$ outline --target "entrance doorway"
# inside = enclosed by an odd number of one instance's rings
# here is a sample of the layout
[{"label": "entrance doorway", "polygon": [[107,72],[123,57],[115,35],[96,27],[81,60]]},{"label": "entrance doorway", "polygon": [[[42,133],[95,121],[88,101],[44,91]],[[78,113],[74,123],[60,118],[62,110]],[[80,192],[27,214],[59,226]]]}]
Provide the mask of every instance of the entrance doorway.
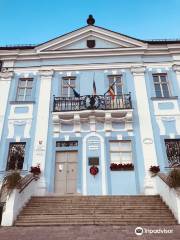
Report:
[{"label": "entrance doorway", "polygon": [[58,151],[60,152],[56,152],[56,158],[55,177],[55,193],[57,193],[61,195],[68,194],[75,194],[77,190],[77,151]]}]

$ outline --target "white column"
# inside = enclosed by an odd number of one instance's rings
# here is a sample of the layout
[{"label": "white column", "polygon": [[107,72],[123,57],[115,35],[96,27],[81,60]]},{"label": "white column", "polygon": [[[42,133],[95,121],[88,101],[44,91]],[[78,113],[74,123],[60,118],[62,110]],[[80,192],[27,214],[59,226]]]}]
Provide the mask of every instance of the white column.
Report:
[{"label": "white column", "polygon": [[0,139],[1,141],[3,127],[4,123],[4,121],[6,110],[8,103],[8,99],[10,86],[11,80],[13,76],[13,72],[11,71],[6,71],[8,72],[4,72],[0,73]]},{"label": "white column", "polygon": [[154,139],[152,124],[151,120],[150,111],[148,100],[147,90],[146,85],[144,71],[145,73],[145,68],[143,67],[136,67],[131,69],[132,72],[134,77],[134,83],[136,98],[137,105],[137,109],[134,109],[135,112],[136,110],[139,118],[140,142],[141,141],[142,150],[144,161],[145,172],[144,187],[144,193],[148,195],[149,194],[155,194],[156,190],[151,176],[150,175],[149,169],[151,165],[156,165],[157,167],[157,158]]},{"label": "white column", "polygon": [[45,167],[46,151],[47,146],[48,128],[49,121],[50,107],[51,86],[53,71],[46,70],[42,70],[39,72],[40,78],[40,83],[39,98],[37,104],[38,104],[37,115],[35,134],[34,148],[33,155],[33,166],[35,166],[40,163],[41,173],[41,178],[38,185],[38,190],[37,194],[42,195],[44,195],[46,191],[45,177],[44,174]]}]

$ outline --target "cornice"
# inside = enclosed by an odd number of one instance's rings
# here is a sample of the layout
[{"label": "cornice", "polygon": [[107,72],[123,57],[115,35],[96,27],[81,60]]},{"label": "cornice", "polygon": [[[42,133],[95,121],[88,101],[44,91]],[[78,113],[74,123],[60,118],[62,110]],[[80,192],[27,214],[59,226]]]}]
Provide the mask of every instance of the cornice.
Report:
[{"label": "cornice", "polygon": [[12,59],[21,60],[34,60],[47,59],[68,58],[92,57],[96,57],[103,56],[101,57],[118,56],[133,56],[131,55],[152,56],[167,55],[171,56],[174,54],[180,54],[180,44],[179,47],[175,46],[174,48],[168,48],[163,46],[162,48],[157,48],[137,47],[133,48],[129,47],[108,49],[82,49],[72,50],[50,51],[45,51],[37,52],[33,50],[23,51],[24,50],[11,53],[10,51],[6,51],[0,52],[0,56],[2,60],[8,60]]}]

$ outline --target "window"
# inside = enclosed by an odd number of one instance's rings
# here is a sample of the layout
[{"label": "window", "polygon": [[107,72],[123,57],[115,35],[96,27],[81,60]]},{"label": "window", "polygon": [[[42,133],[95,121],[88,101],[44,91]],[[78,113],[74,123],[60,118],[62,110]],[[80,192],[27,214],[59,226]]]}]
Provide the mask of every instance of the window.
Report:
[{"label": "window", "polygon": [[28,101],[32,100],[32,95],[33,79],[31,78],[20,78],[18,84],[16,99],[16,101]]},{"label": "window", "polygon": [[0,59],[0,73],[2,70],[2,61]]},{"label": "window", "polygon": [[78,141],[57,141],[56,143],[56,147],[73,147],[78,146]]},{"label": "window", "polygon": [[153,77],[154,85],[155,89],[156,97],[170,97],[170,90],[169,83],[167,79],[167,75],[165,74],[154,74]]},{"label": "window", "polygon": [[62,96],[65,97],[74,97],[73,88],[75,88],[75,82],[76,78],[74,77],[63,77],[62,80]]},{"label": "window", "polygon": [[7,166],[6,170],[17,170],[17,169],[21,170],[23,167],[25,152],[25,147],[26,143],[22,142],[20,143],[10,143],[9,148],[8,158],[7,162]]},{"label": "window", "polygon": [[108,76],[109,82],[109,86],[113,85],[114,91],[116,96],[117,95],[122,95],[123,93],[123,87],[122,76],[120,75],[110,75]]},{"label": "window", "polygon": [[132,150],[131,141],[127,140],[129,141],[110,141],[110,162],[113,163],[118,163],[116,164],[125,163],[132,163]]},{"label": "window", "polygon": [[169,166],[169,167],[173,167],[178,166],[180,165],[180,139],[165,139],[166,152],[168,160]]}]

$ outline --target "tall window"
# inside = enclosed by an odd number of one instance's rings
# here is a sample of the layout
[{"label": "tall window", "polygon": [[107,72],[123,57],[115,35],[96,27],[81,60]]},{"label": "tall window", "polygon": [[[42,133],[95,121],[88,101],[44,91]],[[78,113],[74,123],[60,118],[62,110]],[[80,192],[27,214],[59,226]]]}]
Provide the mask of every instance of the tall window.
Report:
[{"label": "tall window", "polygon": [[0,73],[2,70],[2,61],[0,59]]},{"label": "tall window", "polygon": [[120,75],[110,75],[108,76],[109,82],[109,86],[113,85],[113,88],[115,92],[115,95],[122,95],[123,93],[123,87],[122,76]]},{"label": "tall window", "polygon": [[18,101],[28,101],[32,100],[32,95],[33,79],[31,78],[20,78],[18,84],[16,99]]},{"label": "tall window", "polygon": [[167,75],[165,74],[154,74],[153,77],[154,85],[155,89],[156,97],[170,97],[170,90],[169,83],[167,79]]},{"label": "tall window", "polygon": [[14,142],[16,143],[10,143],[9,148],[8,158],[7,162],[7,166],[6,170],[17,170],[17,169],[21,170],[23,167],[25,152],[25,147],[26,143],[22,142],[21,143],[19,142],[20,143]]},{"label": "tall window", "polygon": [[74,97],[73,88],[77,87],[75,85],[75,83],[76,77],[72,77],[73,76],[69,77],[63,77],[62,80],[62,96],[65,97]]},{"label": "tall window", "polygon": [[180,139],[165,139],[165,143],[167,156],[168,160],[169,166],[170,167],[180,166]]},{"label": "tall window", "polygon": [[118,163],[116,164],[123,163],[132,163],[132,150],[131,141],[127,140],[129,141],[110,141],[110,159],[111,163]]}]

